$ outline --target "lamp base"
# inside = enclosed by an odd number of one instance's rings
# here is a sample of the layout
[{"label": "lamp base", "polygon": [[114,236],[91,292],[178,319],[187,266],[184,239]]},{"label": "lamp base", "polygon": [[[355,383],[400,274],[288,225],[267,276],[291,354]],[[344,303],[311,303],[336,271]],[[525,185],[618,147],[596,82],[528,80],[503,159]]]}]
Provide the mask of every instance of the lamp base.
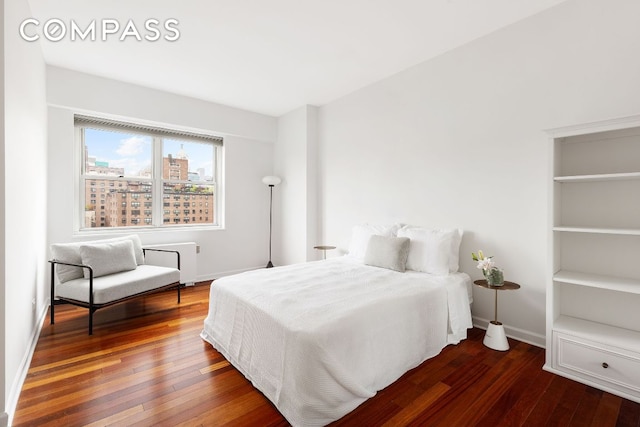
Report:
[{"label": "lamp base", "polygon": [[500,351],[505,351],[509,350],[509,346],[507,338],[505,333],[504,326],[499,322],[491,321],[488,326],[483,343],[486,346],[492,349]]},{"label": "lamp base", "polygon": [[272,261],[271,263],[271,259],[266,266],[265,268],[270,268],[274,267]]}]

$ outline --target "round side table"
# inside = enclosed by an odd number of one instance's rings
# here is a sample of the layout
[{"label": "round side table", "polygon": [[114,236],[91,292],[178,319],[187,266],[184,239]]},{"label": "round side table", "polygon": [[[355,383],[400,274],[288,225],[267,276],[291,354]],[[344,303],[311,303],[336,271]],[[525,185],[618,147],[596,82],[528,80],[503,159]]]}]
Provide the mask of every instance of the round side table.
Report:
[{"label": "round side table", "polygon": [[332,246],[321,245],[317,246],[314,246],[314,249],[323,251],[323,260],[326,259],[326,251],[336,249],[336,246]]},{"label": "round side table", "polygon": [[502,286],[490,286],[485,279],[481,280],[475,280],[474,284],[487,289],[495,290],[494,320],[490,321],[483,342],[484,345],[495,350],[502,351],[509,350],[509,346],[504,329],[504,327],[502,323],[498,321],[498,290],[516,290],[520,288],[519,284],[513,282],[505,281]]}]

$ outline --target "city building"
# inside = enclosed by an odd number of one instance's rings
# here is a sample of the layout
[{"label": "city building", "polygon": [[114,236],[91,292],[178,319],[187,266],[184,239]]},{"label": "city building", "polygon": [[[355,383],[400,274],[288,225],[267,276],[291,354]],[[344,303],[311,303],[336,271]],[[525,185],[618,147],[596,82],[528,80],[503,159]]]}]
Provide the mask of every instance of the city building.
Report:
[{"label": "city building", "polygon": [[[95,179],[87,178],[85,188],[85,205],[84,228],[143,226],[153,226],[153,197],[152,186],[149,181],[138,181],[124,178],[124,168],[111,168],[107,162],[100,162],[85,154],[87,175],[96,175]],[[209,224],[213,222],[214,216],[213,194],[208,186],[202,186],[185,184],[184,181],[198,181],[202,179],[200,173],[189,172],[189,163],[187,157],[182,150],[175,157],[170,154],[163,158],[163,179],[170,181],[183,181],[174,183],[168,182],[164,184],[162,200],[162,223],[167,224],[183,225],[188,224]],[[140,173],[144,177],[150,176],[150,171]]]}]

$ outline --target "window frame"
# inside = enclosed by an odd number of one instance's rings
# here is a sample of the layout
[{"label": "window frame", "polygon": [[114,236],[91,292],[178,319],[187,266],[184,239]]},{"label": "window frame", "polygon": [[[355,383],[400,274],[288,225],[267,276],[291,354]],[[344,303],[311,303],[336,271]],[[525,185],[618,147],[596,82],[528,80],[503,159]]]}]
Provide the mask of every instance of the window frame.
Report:
[{"label": "window frame", "polygon": [[[84,234],[120,233],[129,231],[142,232],[193,230],[213,230],[224,229],[224,144],[223,137],[206,132],[183,128],[162,126],[155,124],[135,123],[127,119],[112,119],[91,115],[75,114],[74,118],[75,186],[76,213],[74,220],[75,233]],[[213,188],[212,202],[216,213],[212,223],[176,223],[164,220],[164,182],[176,183],[178,181],[163,177],[163,139],[211,144],[213,148],[213,168],[212,181],[179,181],[181,183],[192,185],[205,185]],[[149,136],[152,144],[151,165],[151,178],[139,176],[122,176],[90,175],[86,173],[84,129],[87,128]],[[116,187],[115,181],[125,181],[148,182],[151,186],[151,198],[145,195],[135,199],[126,196],[128,200],[140,202],[140,211],[147,209],[144,202],[151,202],[152,224],[146,224],[146,215],[141,214],[137,225],[120,225],[121,217],[117,226],[103,226],[87,227],[85,223],[85,208],[94,198],[86,199],[87,183],[92,180],[110,181],[107,188]],[[99,193],[99,185],[91,185],[92,195]],[[95,209],[95,222],[100,221],[100,211]],[[114,208],[118,210],[122,209],[119,204]],[[106,208],[105,217],[111,212]]]}]

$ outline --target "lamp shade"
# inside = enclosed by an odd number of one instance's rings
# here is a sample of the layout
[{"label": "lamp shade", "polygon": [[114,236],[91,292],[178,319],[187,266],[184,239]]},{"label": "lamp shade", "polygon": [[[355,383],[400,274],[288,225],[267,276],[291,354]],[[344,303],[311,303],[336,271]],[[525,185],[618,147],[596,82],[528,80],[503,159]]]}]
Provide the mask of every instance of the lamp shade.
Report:
[{"label": "lamp shade", "polygon": [[276,176],[266,176],[262,178],[262,182],[266,185],[273,186],[277,185],[281,183],[281,178],[280,178]]}]

